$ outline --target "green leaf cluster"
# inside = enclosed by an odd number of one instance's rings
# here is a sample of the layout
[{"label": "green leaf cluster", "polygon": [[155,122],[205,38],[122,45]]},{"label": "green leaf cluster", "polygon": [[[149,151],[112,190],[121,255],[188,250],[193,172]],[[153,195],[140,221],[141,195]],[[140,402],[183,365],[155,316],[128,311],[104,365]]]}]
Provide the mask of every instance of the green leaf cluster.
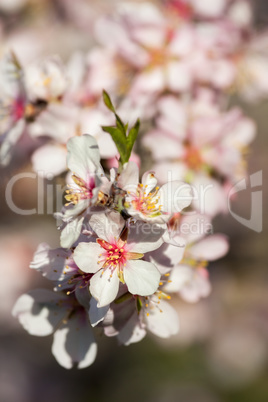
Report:
[{"label": "green leaf cluster", "polygon": [[103,94],[103,100],[105,104],[110,111],[114,113],[116,121],[116,126],[102,126],[102,129],[106,132],[110,134],[118,150],[120,157],[119,163],[122,165],[128,162],[135,142],[139,131],[140,123],[139,118],[136,122],[133,127],[129,129],[128,124],[124,124],[120,117],[118,116],[108,93],[104,89]]}]

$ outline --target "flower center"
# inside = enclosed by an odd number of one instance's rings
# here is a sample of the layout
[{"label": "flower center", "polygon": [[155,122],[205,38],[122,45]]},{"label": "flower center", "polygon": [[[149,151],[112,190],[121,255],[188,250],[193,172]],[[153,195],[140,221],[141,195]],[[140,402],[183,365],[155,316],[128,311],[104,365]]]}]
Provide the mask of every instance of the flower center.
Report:
[{"label": "flower center", "polygon": [[143,253],[129,252],[127,246],[126,241],[124,241],[120,238],[111,243],[105,241],[105,240],[98,238],[97,243],[101,246],[104,251],[98,256],[99,259],[97,264],[101,264],[103,271],[107,269],[111,269],[111,277],[114,272],[117,268],[117,273],[119,278],[122,283],[124,283],[123,269],[126,265],[127,261],[130,260],[135,259],[135,260],[143,258]]},{"label": "flower center", "polygon": [[143,188],[143,184],[139,184],[136,189],[136,193],[130,195],[132,199],[131,202],[134,209],[146,215],[152,216],[156,216],[161,214],[161,209],[162,205],[159,205],[159,202],[160,198],[158,194],[159,187],[156,187],[154,191],[147,193],[146,190],[147,186],[146,184]]},{"label": "flower center", "polygon": [[13,103],[12,108],[11,114],[14,121],[18,121],[20,119],[24,116],[24,100],[21,98],[16,98]]},{"label": "flower center", "polygon": [[103,273],[106,268],[111,269],[111,277],[116,268],[118,268],[118,276],[122,283],[124,283],[123,272],[123,267],[126,266],[126,262],[128,258],[127,253],[125,249],[125,245],[126,243],[120,240],[117,242],[109,243],[102,239],[97,239],[97,243],[102,247],[104,251],[98,256],[99,258],[98,264],[102,264]]},{"label": "flower center", "polygon": [[78,187],[74,188],[69,187],[69,188],[66,192],[65,198],[68,202],[69,203],[65,204],[67,206],[72,203],[73,204],[77,204],[80,200],[91,199],[93,196],[93,190],[95,187],[95,182],[94,177],[90,177],[87,183],[82,179],[74,175],[73,174],[72,178],[75,183]]},{"label": "flower center", "polygon": [[197,148],[190,145],[188,145],[186,149],[186,153],[184,158],[190,169],[195,170],[199,170],[201,167],[203,163],[199,150]]},{"label": "flower center", "polygon": [[177,13],[180,18],[185,19],[189,19],[192,15],[193,12],[191,6],[184,1],[180,0],[170,0],[167,2],[167,6],[170,11],[174,13],[174,12]]}]

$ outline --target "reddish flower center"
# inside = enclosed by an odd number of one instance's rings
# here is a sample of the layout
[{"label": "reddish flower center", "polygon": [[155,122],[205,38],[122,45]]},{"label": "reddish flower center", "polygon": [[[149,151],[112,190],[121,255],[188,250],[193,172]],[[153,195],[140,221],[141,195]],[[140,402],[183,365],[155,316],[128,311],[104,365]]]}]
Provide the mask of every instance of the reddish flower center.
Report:
[{"label": "reddish flower center", "polygon": [[95,181],[94,177],[90,177],[87,183],[82,179],[74,175],[73,174],[72,178],[79,188],[68,188],[70,189],[66,190],[66,194],[65,197],[68,202],[67,206],[71,203],[73,204],[77,204],[80,200],[91,199],[93,196],[93,191],[95,187]]},{"label": "reddish flower center", "polygon": [[161,209],[162,205],[159,205],[159,201],[160,199],[158,195],[158,193],[159,187],[156,187],[154,191],[148,193],[146,192],[147,184],[143,189],[143,184],[139,184],[137,188],[135,193],[130,193],[131,201],[132,205],[135,210],[147,215],[151,216],[152,215],[160,215],[161,213]]},{"label": "reddish flower center", "polygon": [[192,17],[192,9],[190,5],[186,3],[182,0],[168,0],[167,2],[167,6],[171,11],[176,12],[179,16],[181,18],[186,20]]},{"label": "reddish flower center", "polygon": [[16,99],[15,99],[12,106],[12,110],[11,115],[12,113],[12,119],[13,117],[14,121],[17,121],[23,117],[24,115],[25,108],[24,101],[22,98],[18,98]]},{"label": "reddish flower center", "polygon": [[125,242],[124,242],[120,240],[118,242],[110,243],[109,243],[102,239],[97,239],[97,242],[102,248],[104,250],[99,256],[100,259],[98,263],[101,264],[103,268],[110,267],[113,271],[117,266],[121,268],[126,265],[127,258],[127,254],[128,254],[125,248]]},{"label": "reddish flower center", "polygon": [[190,169],[195,170],[199,170],[201,167],[203,163],[200,153],[200,152],[197,148],[190,145],[186,147],[186,153],[184,158],[186,162]]}]

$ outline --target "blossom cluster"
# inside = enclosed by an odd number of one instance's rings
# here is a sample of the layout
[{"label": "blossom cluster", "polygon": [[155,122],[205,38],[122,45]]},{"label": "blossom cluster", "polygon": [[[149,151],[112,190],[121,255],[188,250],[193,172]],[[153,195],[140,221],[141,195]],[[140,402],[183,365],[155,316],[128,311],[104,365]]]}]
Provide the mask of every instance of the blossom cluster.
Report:
[{"label": "blossom cluster", "polygon": [[54,284],[54,292],[43,289],[32,291],[20,297],[12,312],[30,334],[42,336],[54,333],[52,352],[62,366],[69,368],[76,364],[82,369],[94,361],[97,349],[93,334],[92,327],[98,326],[108,336],[116,336],[120,342],[126,345],[141,340],[148,330],[157,335],[165,338],[177,333],[179,326],[177,314],[169,302],[171,292],[180,293],[185,300],[195,301],[209,293],[208,273],[206,269],[207,261],[219,258],[227,252],[228,246],[226,238],[221,235],[181,235],[178,226],[194,216],[182,217],[181,212],[190,205],[192,198],[191,185],[177,180],[157,187],[157,180],[153,172],[145,172],[139,183],[139,169],[135,162],[120,164],[118,169],[112,169],[108,177],[104,173],[100,161],[100,152],[95,138],[87,134],[70,139],[67,145],[68,151],[67,164],[72,173],[73,183],[66,192],[67,203],[62,212],[61,248],[52,249],[46,244],[41,244],[35,253],[31,268],[37,270]]},{"label": "blossom cluster", "polygon": [[65,207],[55,215],[60,222],[60,248],[54,249],[43,243],[37,249],[30,268],[39,272],[52,283],[53,290],[37,289],[21,296],[14,306],[13,314],[30,334],[38,336],[53,334],[52,354],[64,368],[86,368],[96,359],[97,347],[94,334],[100,332],[109,337],[115,336],[121,344],[127,345],[140,341],[148,331],[165,339],[179,331],[178,315],[170,300],[173,293],[188,302],[196,302],[211,292],[208,263],[224,256],[229,248],[227,236],[212,233],[212,220],[216,215],[227,211],[227,201],[230,188],[247,174],[245,155],[255,135],[255,123],[237,107],[229,107],[229,97],[235,93],[248,100],[255,101],[267,95],[268,85],[266,76],[267,56],[263,50],[264,43],[252,33],[252,14],[247,0],[165,0],[159,8],[150,3],[120,3],[113,14],[100,16],[95,23],[94,34],[98,44],[86,55],[76,52],[65,66],[55,55],[42,62],[22,66],[14,53],[9,53],[2,61],[0,68],[1,101],[4,118],[1,122],[1,164],[9,163],[13,151],[24,138],[33,141],[32,166],[40,175],[51,173],[56,176],[68,171]]}]

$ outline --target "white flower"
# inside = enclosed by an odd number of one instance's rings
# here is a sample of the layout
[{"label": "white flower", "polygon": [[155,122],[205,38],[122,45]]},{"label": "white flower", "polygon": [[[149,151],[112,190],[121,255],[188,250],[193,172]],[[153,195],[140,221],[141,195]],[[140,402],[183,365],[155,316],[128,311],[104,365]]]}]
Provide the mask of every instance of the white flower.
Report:
[{"label": "white flower", "polygon": [[68,80],[65,73],[63,65],[61,61],[58,57],[52,57],[47,59],[41,64],[29,64],[25,70],[25,83],[27,91],[29,98],[33,101],[40,100],[51,101],[56,100],[63,95],[68,86]]},{"label": "white flower", "polygon": [[[91,136],[86,134],[80,137],[74,137],[69,140],[67,144],[68,153],[67,160],[67,166],[73,174],[72,178],[74,183],[67,191],[66,200],[67,198],[68,204],[63,215],[63,220],[66,224],[61,233],[61,246],[67,248],[71,247],[78,238],[81,232],[82,225],[86,214],[90,212],[88,208],[96,204],[101,186],[105,179],[103,170],[100,164],[100,155],[98,146],[96,140]],[[106,185],[108,180],[106,180]]]},{"label": "white flower", "polygon": [[22,72],[15,57],[12,53],[8,53],[1,61],[0,66],[0,88],[1,92],[0,99],[1,112],[0,127],[0,164],[7,165],[10,161],[12,155],[12,151],[15,145],[25,130],[26,124],[25,118],[27,101],[22,79]]},{"label": "white flower", "polygon": [[176,310],[167,302],[171,297],[161,291],[158,291],[151,296],[147,297],[134,296],[130,297],[126,294],[122,295],[117,301],[110,306],[110,309],[104,319],[102,325],[107,336],[117,336],[119,342],[125,345],[138,342],[146,335],[147,330],[159,337],[166,338],[176,334],[179,330],[179,320]]},{"label": "white flower", "polygon": [[35,336],[46,336],[54,333],[52,352],[59,364],[65,368],[69,369],[76,365],[79,369],[84,368],[90,365],[94,362],[97,352],[97,347],[87,315],[88,315],[84,308],[78,304],[75,298],[43,289],[37,289],[21,296],[17,301],[12,312],[13,316],[17,318],[26,331]]},{"label": "white flower", "polygon": [[187,184],[180,181],[171,181],[165,184],[160,189],[157,185],[157,180],[153,172],[148,172],[144,173],[141,184],[139,183],[138,172],[138,167],[134,162],[130,162],[124,166],[124,169],[119,178],[118,185],[128,192],[125,201],[125,206],[128,213],[130,215],[134,218],[154,223],[166,223],[174,212],[179,212],[186,207],[189,206],[192,200],[192,194],[191,187]]},{"label": "white flower", "polygon": [[[66,295],[74,294],[79,303],[89,310],[90,296],[88,289],[89,281],[93,274],[86,274],[78,268],[73,259],[73,250],[67,250],[62,248],[52,249],[45,243],[41,243],[35,252],[33,260],[30,265],[30,268],[38,271],[46,278],[54,283],[54,291],[66,291]],[[93,239],[82,235],[80,240],[91,240]]]},{"label": "white flower", "polygon": [[[219,234],[210,235],[205,237],[205,228],[198,233],[191,233],[194,228],[194,223],[198,224],[201,219],[205,220],[207,217],[201,215],[182,217],[181,222],[181,228],[189,226],[189,234],[184,233],[184,237],[187,243],[182,261],[170,271],[170,281],[164,285],[164,291],[170,292],[178,292],[183,299],[188,302],[197,302],[200,298],[209,296],[211,289],[211,285],[209,279],[209,273],[206,267],[209,261],[214,261],[224,256],[227,252],[229,247],[227,238],[223,235]],[[173,240],[176,240],[177,235],[175,235]]]},{"label": "white flower", "polygon": [[142,260],[144,254],[157,248],[163,243],[162,236],[166,230],[159,226],[151,230],[151,225],[141,223],[130,227],[129,232],[124,228],[124,221],[120,214],[111,212],[109,215],[103,214],[97,214],[92,216],[89,222],[98,237],[97,243],[80,243],[75,250],[74,255],[74,260],[80,269],[85,272],[94,274],[90,281],[90,291],[93,296],[98,302],[98,307],[102,307],[112,302],[116,297],[118,293],[120,281],[126,284],[130,293],[144,296],[153,294],[157,290],[160,278],[160,274],[155,265],[149,262]]}]

